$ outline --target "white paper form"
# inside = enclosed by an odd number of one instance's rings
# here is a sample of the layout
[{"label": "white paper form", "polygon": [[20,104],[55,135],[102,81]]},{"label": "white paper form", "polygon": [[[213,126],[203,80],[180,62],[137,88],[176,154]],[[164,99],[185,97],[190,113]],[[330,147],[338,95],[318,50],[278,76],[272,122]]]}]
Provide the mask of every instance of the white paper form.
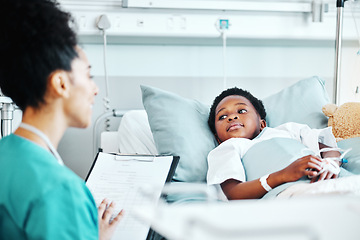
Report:
[{"label": "white paper form", "polygon": [[[99,153],[96,161],[86,182],[87,187],[90,189],[98,206],[104,198],[106,198],[116,203],[116,213],[123,209],[124,211],[124,216],[118,226],[112,240],[122,239],[123,240],[145,240],[151,226],[136,219],[133,214],[133,210],[140,206],[151,204],[156,205],[167,177],[173,161],[173,156],[156,156],[116,155],[104,153]],[[152,199],[146,196],[141,192],[146,188],[151,189]]]}]

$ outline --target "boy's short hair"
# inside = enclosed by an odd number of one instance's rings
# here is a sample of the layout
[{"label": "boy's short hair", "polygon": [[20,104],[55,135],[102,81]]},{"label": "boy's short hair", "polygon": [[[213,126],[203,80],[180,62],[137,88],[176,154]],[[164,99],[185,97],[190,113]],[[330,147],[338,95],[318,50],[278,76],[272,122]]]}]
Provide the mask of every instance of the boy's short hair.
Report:
[{"label": "boy's short hair", "polygon": [[249,92],[245,90],[235,87],[234,87],[223,91],[223,92],[214,99],[212,106],[211,106],[208,120],[208,124],[213,134],[216,134],[215,123],[215,117],[216,113],[215,112],[216,108],[221,101],[226,97],[228,96],[235,95],[241,96],[249,100],[251,104],[252,104],[259,115],[261,119],[265,120],[266,116],[266,113],[265,108],[261,100],[260,100],[255,97]]},{"label": "boy's short hair", "polygon": [[71,63],[78,55],[76,51],[77,39],[75,31],[69,25],[73,20],[70,14],[59,9],[59,4],[54,1],[48,0],[3,0],[1,3],[2,12],[0,16],[2,27],[0,41],[0,55],[3,60],[0,66],[0,89],[6,96],[10,97],[21,110],[25,110],[27,106],[39,107],[44,101],[49,76],[53,72],[57,70],[71,71]]}]

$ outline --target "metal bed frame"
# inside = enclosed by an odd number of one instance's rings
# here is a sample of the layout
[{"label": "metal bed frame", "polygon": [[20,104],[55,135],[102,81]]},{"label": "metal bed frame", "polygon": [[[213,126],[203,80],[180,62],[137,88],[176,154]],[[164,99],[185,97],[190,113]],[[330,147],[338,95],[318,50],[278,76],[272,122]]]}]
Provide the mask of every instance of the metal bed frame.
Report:
[{"label": "metal bed frame", "polygon": [[348,0],[337,0],[337,5],[336,3],[337,11],[337,19],[336,28],[335,53],[335,70],[333,88],[333,101],[337,106],[339,103],[339,98],[341,70],[341,58],[342,38],[342,34],[343,16],[344,3]]},{"label": "metal bed frame", "polygon": [[101,133],[100,128],[100,124],[104,122],[107,119],[111,117],[116,117],[120,118],[124,116],[124,114],[129,110],[125,110],[113,109],[114,110],[110,111],[104,113],[98,117],[94,123],[93,132],[93,150],[94,156],[99,152],[103,151],[102,150],[100,146],[100,135]]}]

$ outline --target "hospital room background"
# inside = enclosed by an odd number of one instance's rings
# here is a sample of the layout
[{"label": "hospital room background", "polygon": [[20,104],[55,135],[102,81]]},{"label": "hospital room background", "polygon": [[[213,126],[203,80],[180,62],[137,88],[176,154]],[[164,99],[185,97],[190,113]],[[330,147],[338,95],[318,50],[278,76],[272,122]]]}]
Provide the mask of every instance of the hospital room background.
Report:
[{"label": "hospital room background", "polygon": [[[261,1],[166,0],[144,1],[140,0],[106,1],[85,0],[69,1],[60,1],[63,8],[70,11],[76,20],[80,42],[88,57],[92,67],[91,72],[100,90],[93,108],[93,124],[98,117],[106,111],[103,98],[108,95],[110,109],[143,109],[140,85],[148,85],[174,93],[186,98],[195,99],[207,105],[226,87],[237,86],[248,90],[260,98],[265,98],[302,79],[317,75],[326,81],[326,88],[332,101],[334,101],[335,47],[337,16],[335,1],[307,0],[299,1],[295,0]],[[358,52],[360,48],[360,1],[347,1],[343,11],[340,83],[338,104],[360,100],[360,56]],[[76,172],[80,177],[85,178],[94,159],[93,138],[93,125],[86,129],[70,129],[65,133],[58,150],[66,165]],[[109,19],[110,27],[104,30],[99,29],[96,23],[103,14]],[[16,128],[21,118],[21,111],[15,110],[13,129]],[[116,132],[119,120],[111,120],[109,129]],[[225,20],[225,26],[220,24],[220,20]]]}]

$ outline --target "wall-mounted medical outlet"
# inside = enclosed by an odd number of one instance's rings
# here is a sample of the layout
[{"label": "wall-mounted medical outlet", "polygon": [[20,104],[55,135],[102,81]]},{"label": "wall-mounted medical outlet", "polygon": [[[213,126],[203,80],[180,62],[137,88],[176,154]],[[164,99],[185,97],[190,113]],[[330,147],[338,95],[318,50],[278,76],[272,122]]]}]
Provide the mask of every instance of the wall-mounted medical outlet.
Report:
[{"label": "wall-mounted medical outlet", "polygon": [[217,30],[218,31],[222,34],[229,30],[230,26],[230,22],[229,18],[225,17],[221,17],[217,19],[215,23],[215,27]]},{"label": "wall-mounted medical outlet", "polygon": [[229,19],[219,19],[219,28],[223,30],[228,30],[230,25],[229,24]]},{"label": "wall-mounted medical outlet", "polygon": [[121,18],[120,17],[116,17],[114,21],[114,28],[119,29],[120,29],[122,24],[121,23]]},{"label": "wall-mounted medical outlet", "polygon": [[86,20],[86,16],[80,16],[78,20],[78,27],[81,29],[85,29],[87,24]]},{"label": "wall-mounted medical outlet", "polygon": [[137,26],[140,27],[144,27],[145,22],[144,21],[143,19],[137,19]]},{"label": "wall-mounted medical outlet", "polygon": [[109,19],[107,15],[105,14],[103,14],[98,17],[96,21],[96,25],[99,30],[106,30],[110,28],[111,26],[110,20]]},{"label": "wall-mounted medical outlet", "polygon": [[187,21],[186,17],[185,17],[181,15],[173,15],[167,19],[167,28],[173,30],[183,30],[187,28]]}]

